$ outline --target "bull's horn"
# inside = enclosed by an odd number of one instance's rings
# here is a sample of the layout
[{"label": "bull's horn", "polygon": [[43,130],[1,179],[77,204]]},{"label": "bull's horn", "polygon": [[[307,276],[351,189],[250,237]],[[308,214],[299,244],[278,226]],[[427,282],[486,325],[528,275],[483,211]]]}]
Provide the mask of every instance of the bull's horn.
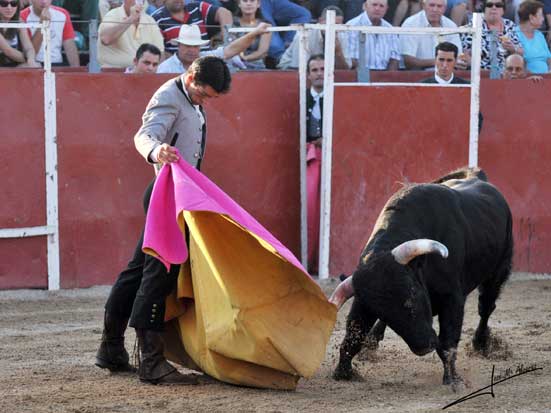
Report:
[{"label": "bull's horn", "polygon": [[417,256],[432,253],[439,253],[444,258],[448,258],[448,250],[446,246],[437,241],[429,239],[418,239],[405,242],[399,245],[392,250],[392,254],[397,262],[403,265],[405,265]]}]

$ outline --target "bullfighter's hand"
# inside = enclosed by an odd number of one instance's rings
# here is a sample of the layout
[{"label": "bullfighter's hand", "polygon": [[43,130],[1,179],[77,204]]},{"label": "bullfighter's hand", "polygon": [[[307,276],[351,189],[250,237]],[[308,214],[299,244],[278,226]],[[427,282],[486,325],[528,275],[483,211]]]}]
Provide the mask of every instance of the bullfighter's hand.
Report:
[{"label": "bullfighter's hand", "polygon": [[157,157],[158,162],[163,163],[170,163],[177,162],[179,159],[178,155],[175,148],[165,143],[165,144],[162,145]]}]

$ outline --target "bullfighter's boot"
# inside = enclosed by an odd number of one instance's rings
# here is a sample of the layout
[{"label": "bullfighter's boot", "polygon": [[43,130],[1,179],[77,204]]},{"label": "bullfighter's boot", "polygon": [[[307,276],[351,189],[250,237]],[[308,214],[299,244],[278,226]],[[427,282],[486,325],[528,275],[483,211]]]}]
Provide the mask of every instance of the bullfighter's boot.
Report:
[{"label": "bullfighter's boot", "polygon": [[136,372],[135,368],[129,364],[129,355],[124,346],[124,333],[127,327],[128,319],[115,316],[106,311],[104,317],[104,325],[101,343],[96,355],[96,360],[95,364],[99,367],[108,369],[112,372]]},{"label": "bullfighter's boot", "polygon": [[164,356],[164,344],[161,332],[148,329],[136,329],[140,354],[138,372],[139,379],[143,382],[154,384],[173,384],[188,385],[199,384],[196,375],[192,374],[185,375],[178,372],[178,370],[168,362]]}]

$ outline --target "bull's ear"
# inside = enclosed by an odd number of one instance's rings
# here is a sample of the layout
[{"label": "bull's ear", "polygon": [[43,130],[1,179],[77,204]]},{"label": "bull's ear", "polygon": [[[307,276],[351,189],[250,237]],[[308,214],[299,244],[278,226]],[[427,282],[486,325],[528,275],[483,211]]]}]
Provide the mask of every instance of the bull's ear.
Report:
[{"label": "bull's ear", "polygon": [[429,239],[418,239],[407,241],[399,245],[392,250],[392,254],[397,262],[403,265],[408,264],[413,259],[418,256],[431,253],[438,253],[444,258],[448,258],[448,250],[445,245],[437,241]]}]

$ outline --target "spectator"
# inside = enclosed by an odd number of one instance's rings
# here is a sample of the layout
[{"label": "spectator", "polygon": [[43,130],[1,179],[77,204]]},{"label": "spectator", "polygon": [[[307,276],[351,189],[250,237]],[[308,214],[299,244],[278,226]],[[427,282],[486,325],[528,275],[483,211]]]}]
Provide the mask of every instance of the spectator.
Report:
[{"label": "spectator", "polygon": [[[504,68],[505,57],[509,54],[516,53],[522,54],[523,51],[515,29],[516,25],[513,21],[503,18],[505,3],[501,0],[484,0],[482,4],[484,9],[482,29],[482,41],[481,64],[481,69],[490,69],[492,64],[491,59],[491,51],[492,31],[498,35],[497,60],[497,68],[501,74]],[[472,47],[472,35],[468,34],[461,35],[463,48],[468,56]],[[472,27],[472,21],[467,26]]]},{"label": "spectator", "polygon": [[227,60],[237,55],[245,50],[253,43],[255,39],[267,32],[267,28],[270,27],[268,23],[260,23],[255,30],[235,40],[226,46],[221,46],[213,50],[207,50],[201,51],[201,46],[208,44],[209,40],[203,40],[198,25],[183,25],[180,27],[179,36],[176,40],[179,44],[177,52],[173,56],[161,63],[157,71],[159,73],[185,73],[187,69],[197,58],[205,56],[213,56]]},{"label": "spectator", "polygon": [[[365,45],[365,51],[367,68],[374,70],[398,70],[400,57],[400,45],[398,35],[393,34],[387,35],[367,35]],[[392,27],[392,25],[383,19],[388,7],[387,0],[366,0],[364,3],[364,12],[355,18],[346,23],[347,25],[354,26],[373,26]],[[348,33],[348,40],[349,44],[348,49],[352,58],[352,66],[357,67],[359,62],[360,32],[353,31]]]},{"label": "spectator", "polygon": [[544,21],[543,10],[543,4],[535,0],[525,0],[518,8],[520,24],[516,31],[524,51],[524,57],[527,68],[531,73],[548,73],[551,68],[551,53],[546,40],[542,33],[538,30],[542,25]]},{"label": "spectator", "polygon": [[160,49],[153,45],[148,43],[143,43],[138,49],[132,65],[126,69],[125,73],[130,74],[153,74],[157,72],[157,69],[160,63],[161,55],[162,54]]},{"label": "spectator", "polygon": [[422,0],[399,0],[396,6],[392,21],[394,26],[401,26],[407,18],[414,15],[422,10]]},{"label": "spectator", "polygon": [[[435,49],[435,69],[434,76],[421,81],[422,83],[435,84],[469,84],[470,82],[462,78],[457,77],[454,72],[458,56],[458,49],[455,44],[448,42],[442,42],[437,45]],[[483,123],[483,116],[481,112],[478,113],[478,132],[480,135]]]},{"label": "spectator", "polygon": [[[289,0],[261,0],[261,8],[262,14],[266,20],[275,26],[289,26],[293,24],[310,23],[312,19],[310,11],[305,8],[294,3]],[[273,32],[268,55],[273,63],[269,65],[271,69],[276,66],[286,49],[294,39],[295,31],[289,31],[285,32]]]},{"label": "spectator", "polygon": [[148,0],[147,2],[146,13],[150,15],[151,15],[157,10],[163,6],[164,6],[165,0]]},{"label": "spectator", "polygon": [[[348,69],[352,67],[352,63],[351,56],[348,50],[348,36],[346,32],[342,31],[337,31],[335,46],[335,67],[338,69]],[[290,45],[282,56],[277,67],[280,69],[297,69],[299,64],[299,58],[300,42],[299,37],[295,37]],[[324,53],[324,38],[325,32],[321,30],[313,30],[308,33],[308,39],[306,47],[307,59],[313,55],[318,55]],[[321,24],[325,24],[327,12],[331,10],[336,11],[336,24],[343,24],[343,13],[337,6],[330,6],[324,9],[318,21]]]},{"label": "spectator", "polygon": [[518,54],[512,54],[508,56],[505,62],[505,69],[503,73],[503,78],[508,80],[519,79],[529,79],[536,83],[540,82],[544,79],[540,76],[536,75],[531,75],[527,72],[525,62],[523,56]]},{"label": "spectator", "polygon": [[545,16],[547,33],[547,40],[550,45],[551,43],[551,0],[543,0],[544,4],[544,9],[543,11]]},{"label": "spectator", "polygon": [[447,0],[447,5],[445,15],[451,19],[457,26],[462,26],[467,22],[468,8],[468,0]]},{"label": "spectator", "polygon": [[310,84],[310,88],[307,94],[307,116],[306,120],[307,126],[307,232],[308,235],[308,269],[309,273],[317,273],[320,212],[320,183],[321,161],[322,130],[323,102],[324,72],[324,59],[323,55],[319,54],[310,57],[307,64],[307,78]]},{"label": "spectator", "polygon": [[323,9],[324,9],[330,6],[336,6],[342,10],[344,17],[344,21],[348,21],[362,13],[363,6],[364,0],[311,0],[310,2],[300,1],[294,1],[302,6],[310,10],[313,18],[317,20],[321,16]]},{"label": "spectator", "polygon": [[159,29],[154,19],[145,13],[144,6],[135,4],[137,0],[124,0],[122,5],[108,12],[105,17],[105,21],[101,23],[98,32],[98,60],[102,68],[124,68],[131,65],[135,56],[137,49],[144,43],[151,43],[163,52],[163,39]]},{"label": "spectator", "polygon": [[232,25],[232,14],[226,9],[221,7],[217,7],[202,1],[198,2],[188,3],[184,0],[166,0],[165,5],[156,11],[152,16],[158,24],[163,36],[165,44],[165,51],[172,54],[176,52],[178,48],[178,43],[174,41],[179,36],[180,27],[184,24],[193,25],[197,25],[200,29],[203,40],[209,40],[219,30],[213,26],[219,25],[220,29],[227,25]]},{"label": "spectator", "polygon": [[[76,68],[80,65],[79,58],[75,41],[75,36],[73,26],[69,14],[65,9],[51,5],[51,0],[31,0],[31,6],[21,11],[21,19],[25,22],[38,22],[51,21],[51,61],[53,65],[64,65],[62,53],[63,48],[69,65]],[[36,59],[39,63],[44,63],[44,47],[41,29],[30,29],[31,39],[34,49],[37,54]]]},{"label": "spectator", "polygon": [[[260,8],[260,0],[238,0],[236,14],[233,20],[233,27],[256,27],[261,23],[265,21],[262,16]],[[240,58],[248,69],[264,69],[265,65],[263,60],[268,51],[271,39],[271,33],[269,32],[257,38],[245,51],[240,53]],[[245,33],[240,33],[235,37],[241,37]]]},{"label": "spectator", "polygon": [[[25,28],[0,28],[0,67],[7,67],[24,66],[33,67],[40,66],[35,61],[35,52],[28,33]],[[0,23],[19,22],[20,6],[19,0],[0,0]]]},{"label": "spectator", "polygon": [[107,12],[117,7],[121,6],[123,0],[99,0],[98,10],[99,12],[100,19],[103,21]]},{"label": "spectator", "polygon": [[[423,34],[425,35],[404,35],[400,36],[401,52],[404,58],[404,63],[407,69],[431,69],[435,67],[434,51],[435,47],[439,42],[439,36]],[[446,7],[446,0],[423,0],[423,10],[405,20],[402,27],[407,28],[415,27],[426,28],[432,27],[453,28],[458,27],[455,23],[443,15]],[[460,37],[456,34],[441,36],[443,40],[453,43],[457,46],[460,53],[462,51]]]},{"label": "spectator", "polygon": [[434,76],[421,81],[422,83],[455,84],[469,84],[467,80],[454,76],[455,65],[458,57],[458,49],[455,44],[448,42],[442,42],[437,45],[435,49],[435,69]]},{"label": "spectator", "polygon": [[90,20],[98,18],[98,0],[53,0],[52,3],[55,6],[61,7],[68,11],[72,19],[78,20],[80,22],[74,24],[74,29],[83,36],[83,45],[78,48],[84,50],[88,50],[89,40],[89,24]]}]

